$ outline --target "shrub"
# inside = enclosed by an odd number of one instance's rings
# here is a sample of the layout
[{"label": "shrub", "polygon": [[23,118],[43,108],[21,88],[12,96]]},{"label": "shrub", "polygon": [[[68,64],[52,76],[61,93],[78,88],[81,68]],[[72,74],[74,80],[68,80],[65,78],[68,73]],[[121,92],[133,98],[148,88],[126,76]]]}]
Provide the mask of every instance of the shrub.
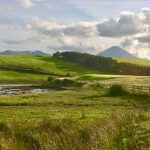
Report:
[{"label": "shrub", "polygon": [[115,84],[117,85],[113,85],[109,88],[108,95],[109,96],[115,96],[113,97],[118,96],[123,96],[128,94],[128,92],[121,86],[123,85],[119,85]]},{"label": "shrub", "polygon": [[49,78],[48,76],[48,81],[50,81],[50,82],[54,80],[54,79],[51,75]]}]

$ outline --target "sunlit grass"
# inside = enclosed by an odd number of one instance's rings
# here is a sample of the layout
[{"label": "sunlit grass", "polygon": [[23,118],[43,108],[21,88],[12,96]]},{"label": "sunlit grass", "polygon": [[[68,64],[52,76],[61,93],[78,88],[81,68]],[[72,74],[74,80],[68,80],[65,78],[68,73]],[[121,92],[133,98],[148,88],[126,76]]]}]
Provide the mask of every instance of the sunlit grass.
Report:
[{"label": "sunlit grass", "polygon": [[119,62],[125,62],[135,64],[141,66],[150,66],[150,60],[140,59],[136,58],[138,59],[134,58],[117,58],[116,60]]}]

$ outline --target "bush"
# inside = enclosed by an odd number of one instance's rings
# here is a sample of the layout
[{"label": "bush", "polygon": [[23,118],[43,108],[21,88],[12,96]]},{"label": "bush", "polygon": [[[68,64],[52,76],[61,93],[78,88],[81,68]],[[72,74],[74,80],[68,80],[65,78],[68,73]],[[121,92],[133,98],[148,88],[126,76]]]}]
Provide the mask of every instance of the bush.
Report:
[{"label": "bush", "polygon": [[48,76],[48,81],[50,81],[50,82],[54,80],[54,79],[51,75],[49,78]]},{"label": "bush", "polygon": [[123,85],[112,85],[109,90],[108,92],[108,96],[115,96],[113,97],[118,96],[123,96],[128,94],[128,92],[121,86]]}]

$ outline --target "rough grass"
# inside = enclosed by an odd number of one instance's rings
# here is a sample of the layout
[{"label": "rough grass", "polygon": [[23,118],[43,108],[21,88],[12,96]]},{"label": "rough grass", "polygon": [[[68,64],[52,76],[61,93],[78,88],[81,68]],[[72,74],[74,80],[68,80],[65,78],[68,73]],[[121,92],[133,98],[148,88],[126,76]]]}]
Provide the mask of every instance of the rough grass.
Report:
[{"label": "rough grass", "polygon": [[106,94],[107,90],[98,87],[84,86],[86,87],[68,88],[64,90],[51,91],[43,94],[32,94],[13,96],[0,96],[0,148],[3,150],[21,150],[19,149],[28,150],[47,150],[51,149],[56,150],[68,150],[72,149],[79,150],[101,150],[110,150],[114,149],[119,150],[148,150],[150,145],[149,137],[150,125],[149,119],[150,113],[149,109],[150,105],[149,100],[149,95],[121,95],[118,97],[108,97]]},{"label": "rough grass", "polygon": [[[0,133],[3,132],[3,136],[0,139],[1,149],[16,150],[22,149],[27,150],[43,150],[43,149],[47,150],[51,149],[56,150],[72,150],[70,149],[79,150],[92,150],[90,149],[98,150],[102,149],[103,150],[110,150],[114,149],[119,150],[131,150],[148,149],[149,147],[148,143],[148,138],[144,139],[139,132],[141,131],[139,122],[147,118],[142,116],[143,112],[133,111],[128,111],[130,112],[116,114],[107,118],[99,120],[95,122],[87,124],[83,124],[77,123],[72,120],[68,119],[58,120],[54,120],[46,118],[42,121],[36,126],[32,125],[28,126],[21,126],[17,123],[8,125],[7,123],[1,123],[5,128],[0,129]],[[10,132],[12,134],[7,134]]]}]

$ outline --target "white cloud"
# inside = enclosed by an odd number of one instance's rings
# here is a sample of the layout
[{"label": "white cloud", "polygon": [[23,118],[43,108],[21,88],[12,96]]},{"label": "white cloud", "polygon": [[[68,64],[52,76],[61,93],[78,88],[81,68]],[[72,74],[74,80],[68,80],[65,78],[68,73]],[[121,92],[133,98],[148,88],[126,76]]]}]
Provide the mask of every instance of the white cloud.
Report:
[{"label": "white cloud", "polygon": [[116,19],[108,19],[101,23],[100,23],[97,25],[99,33],[100,36],[109,37],[122,37],[136,34],[145,32],[146,30],[144,23],[143,23],[141,18],[137,14],[131,13],[133,12],[123,11],[125,12],[121,12],[120,17]]},{"label": "white cloud", "polygon": [[36,17],[35,16],[32,20],[32,24],[31,22],[30,26],[39,33],[46,35],[44,36],[49,36],[54,38],[56,37],[65,36],[78,37],[83,38],[88,37],[97,36],[96,25],[96,23],[82,22],[74,24],[68,25],[56,24],[58,23],[42,20]]},{"label": "white cloud", "polygon": [[32,0],[19,0],[21,6],[25,8],[29,8],[33,7],[34,4],[33,4]]},{"label": "white cloud", "polygon": [[136,55],[136,56],[140,58],[149,59],[150,61],[150,48],[149,50],[150,44],[150,35],[141,35],[137,37],[135,36],[136,37],[127,38],[121,43],[121,47],[122,46],[127,49],[132,53]]}]

